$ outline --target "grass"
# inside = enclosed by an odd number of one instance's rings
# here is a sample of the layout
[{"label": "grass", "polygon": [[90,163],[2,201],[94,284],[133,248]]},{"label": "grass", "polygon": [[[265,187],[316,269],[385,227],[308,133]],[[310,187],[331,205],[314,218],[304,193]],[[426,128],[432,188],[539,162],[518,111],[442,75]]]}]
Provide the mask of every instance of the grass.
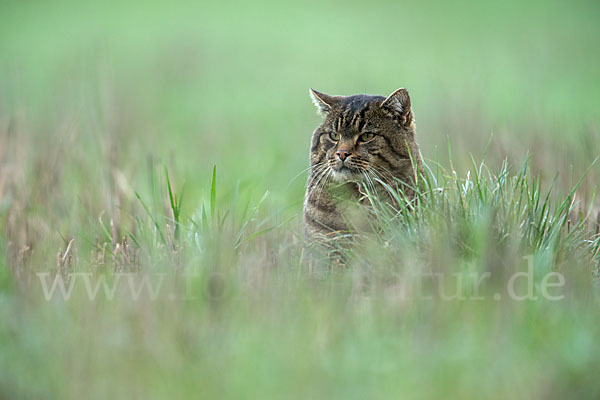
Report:
[{"label": "grass", "polygon": [[[148,215],[136,219],[132,244],[114,239],[96,244],[91,259],[81,256],[54,271],[57,275],[90,270],[93,287],[100,278],[116,289],[116,298],[97,296],[91,301],[84,283],[75,279],[70,300],[63,301],[59,291],[49,303],[32,281],[18,297],[4,290],[2,336],[4,365],[13,360],[2,381],[6,396],[47,397],[109,396],[162,398],[167,396],[238,397],[277,397],[284,392],[292,397],[389,397],[401,392],[407,395],[501,398],[516,393],[530,397],[596,395],[600,389],[592,373],[600,359],[594,339],[599,333],[596,312],[600,238],[596,221],[578,213],[579,206],[573,199],[577,186],[562,196],[542,191],[526,162],[512,173],[507,163],[495,174],[482,163],[474,166],[464,178],[438,168],[428,168],[415,204],[407,203],[398,210],[373,199],[381,231],[364,237],[353,249],[347,267],[310,273],[298,260],[302,247],[297,224],[277,225],[272,216],[261,217],[261,201],[252,212],[229,203],[217,203],[216,168],[207,191],[208,204],[196,215],[174,220],[170,199],[175,197],[167,173],[160,192],[164,213],[144,207]],[[531,257],[531,300],[525,283],[515,285],[516,300],[509,297],[510,276],[527,271],[527,255]],[[547,290],[552,297],[544,297],[544,278],[553,271],[564,275],[566,286]],[[137,272],[134,285],[140,296],[135,300],[122,276],[122,272]],[[155,289],[156,296],[142,288],[145,280]],[[12,314],[16,307],[28,307],[25,314]],[[4,286],[13,287],[10,276],[3,278]],[[295,386],[299,378],[307,383]],[[82,374],[90,379],[74,379]],[[31,388],[32,379],[40,384]]]},{"label": "grass", "polygon": [[[0,398],[468,398],[598,398],[600,390],[594,371],[598,370],[600,236],[597,197],[600,105],[597,6],[594,2],[492,3],[348,2],[283,4],[272,2],[224,4],[150,1],[143,8],[130,1],[98,4],[60,1],[0,5],[0,177]],[[330,93],[389,93],[401,85],[409,88],[417,120],[417,137],[427,165],[413,203],[394,191],[398,208],[372,198],[376,231],[364,234],[348,252],[347,266],[309,270],[301,261],[303,246],[301,211],[311,131],[319,121],[307,93],[309,86]],[[51,290],[53,281],[73,290],[65,302],[59,285],[47,301],[40,276]],[[99,289],[90,301],[89,289]]]}]

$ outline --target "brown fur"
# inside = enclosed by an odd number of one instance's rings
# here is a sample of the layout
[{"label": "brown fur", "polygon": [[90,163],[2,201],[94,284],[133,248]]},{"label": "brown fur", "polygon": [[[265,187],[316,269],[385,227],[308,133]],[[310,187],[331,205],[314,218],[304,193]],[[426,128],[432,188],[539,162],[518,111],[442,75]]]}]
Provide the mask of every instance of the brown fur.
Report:
[{"label": "brown fur", "polygon": [[[368,209],[369,203],[364,194],[366,186],[375,194],[385,196],[384,186],[376,181],[381,180],[391,187],[401,187],[409,200],[414,196],[415,173],[413,164],[421,171],[422,167],[419,149],[415,139],[415,126],[409,94],[406,89],[399,89],[388,97],[365,95],[343,96],[331,96],[311,90],[313,101],[324,118],[323,122],[317,127],[312,136],[310,156],[310,171],[304,203],[304,218],[305,232],[309,240],[333,236],[363,229],[369,216]],[[392,199],[388,196],[385,201]]]}]

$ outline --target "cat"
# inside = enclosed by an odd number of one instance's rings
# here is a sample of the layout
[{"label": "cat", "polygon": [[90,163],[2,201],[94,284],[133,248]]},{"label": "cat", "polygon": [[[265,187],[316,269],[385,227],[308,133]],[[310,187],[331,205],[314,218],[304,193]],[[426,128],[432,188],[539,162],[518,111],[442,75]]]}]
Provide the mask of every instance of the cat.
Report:
[{"label": "cat", "polygon": [[[310,154],[310,171],[305,195],[303,215],[305,235],[309,241],[344,236],[365,228],[372,219],[368,211],[370,202],[365,193],[384,197],[392,188],[401,188],[407,200],[413,199],[417,174],[422,173],[422,162],[415,136],[415,123],[409,94],[406,89],[400,88],[387,97],[370,95],[332,96],[310,89],[310,94],[319,114],[325,118],[312,134]],[[393,202],[393,196],[388,195],[381,200]]]}]

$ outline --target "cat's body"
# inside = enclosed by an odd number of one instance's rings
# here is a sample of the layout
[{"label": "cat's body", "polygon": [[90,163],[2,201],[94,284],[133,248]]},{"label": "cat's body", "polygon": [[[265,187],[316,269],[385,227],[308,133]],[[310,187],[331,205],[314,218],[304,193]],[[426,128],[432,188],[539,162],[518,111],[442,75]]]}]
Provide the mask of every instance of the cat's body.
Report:
[{"label": "cat's body", "polygon": [[[313,101],[325,118],[313,133],[310,156],[310,171],[304,203],[304,221],[306,237],[310,240],[334,236],[361,229],[369,220],[369,202],[365,195],[365,188],[375,195],[387,196],[383,182],[390,188],[401,187],[406,197],[410,199],[414,194],[415,177],[422,167],[419,149],[415,139],[415,125],[408,92],[400,88],[388,97],[363,95],[347,96],[330,96],[311,90]],[[382,201],[392,201],[390,196]]]}]

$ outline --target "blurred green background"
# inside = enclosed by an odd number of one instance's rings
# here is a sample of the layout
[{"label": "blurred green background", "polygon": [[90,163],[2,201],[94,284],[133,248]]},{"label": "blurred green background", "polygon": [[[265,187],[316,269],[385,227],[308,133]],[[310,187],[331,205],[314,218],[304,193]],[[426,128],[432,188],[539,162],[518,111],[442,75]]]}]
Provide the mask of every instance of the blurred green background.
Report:
[{"label": "blurred green background", "polygon": [[2,123],[24,125],[32,151],[60,152],[61,163],[76,167],[69,179],[99,181],[106,170],[97,166],[104,163],[123,170],[129,182],[139,191],[144,156],[152,155],[171,164],[178,183],[188,182],[191,191],[207,182],[212,164],[217,164],[225,181],[243,181],[269,190],[285,204],[300,201],[304,178],[287,187],[290,179],[307,166],[309,136],[319,120],[308,97],[309,86],[331,94],[369,93],[386,95],[399,87],[407,87],[412,95],[422,152],[426,158],[447,160],[449,139],[456,168],[470,162],[468,153],[481,154],[492,136],[490,160],[520,159],[530,150],[538,167],[552,176],[572,164],[587,165],[597,152],[600,93],[598,38],[600,9],[594,1],[494,2],[360,2],[356,1],[284,3],[280,2],[54,2],[3,2],[0,29]]},{"label": "blurred green background", "polygon": [[[598,367],[597,294],[585,292],[590,303],[517,305],[490,302],[464,305],[414,304],[400,310],[373,302],[347,304],[356,278],[353,272],[334,274],[314,287],[275,268],[298,264],[300,221],[311,133],[320,120],[308,95],[309,87],[330,94],[388,94],[401,86],[409,89],[417,123],[417,137],[425,160],[434,160],[462,174],[484,155],[490,168],[498,168],[504,158],[519,165],[529,152],[532,169],[548,184],[558,174],[557,187],[565,193],[600,152],[600,4],[596,1],[306,1],[293,3],[274,1],[55,1],[0,1],[0,319],[0,398],[220,398],[389,398],[405,392],[409,397],[508,398],[513,389],[526,397],[562,398],[600,392],[592,368]],[[37,282],[31,271],[56,271],[56,255],[74,237],[80,261],[75,271],[88,271],[96,237],[106,236],[115,252],[119,231],[145,237],[139,219],[146,216],[135,192],[157,213],[166,198],[162,166],[168,168],[173,189],[180,194],[184,185],[183,215],[189,219],[210,196],[211,171],[217,165],[217,204],[228,207],[238,195],[254,207],[266,191],[270,192],[257,215],[268,223],[252,222],[255,231],[287,223],[265,239],[230,252],[220,239],[209,237],[213,252],[189,250],[183,266],[209,259],[220,265],[243,266],[258,297],[240,303],[126,303],[77,301],[45,303],[31,289]],[[168,268],[180,262],[141,244],[151,268]],[[598,183],[598,169],[591,171],[579,193],[589,201]],[[191,234],[186,245],[192,248],[199,240]]]}]

